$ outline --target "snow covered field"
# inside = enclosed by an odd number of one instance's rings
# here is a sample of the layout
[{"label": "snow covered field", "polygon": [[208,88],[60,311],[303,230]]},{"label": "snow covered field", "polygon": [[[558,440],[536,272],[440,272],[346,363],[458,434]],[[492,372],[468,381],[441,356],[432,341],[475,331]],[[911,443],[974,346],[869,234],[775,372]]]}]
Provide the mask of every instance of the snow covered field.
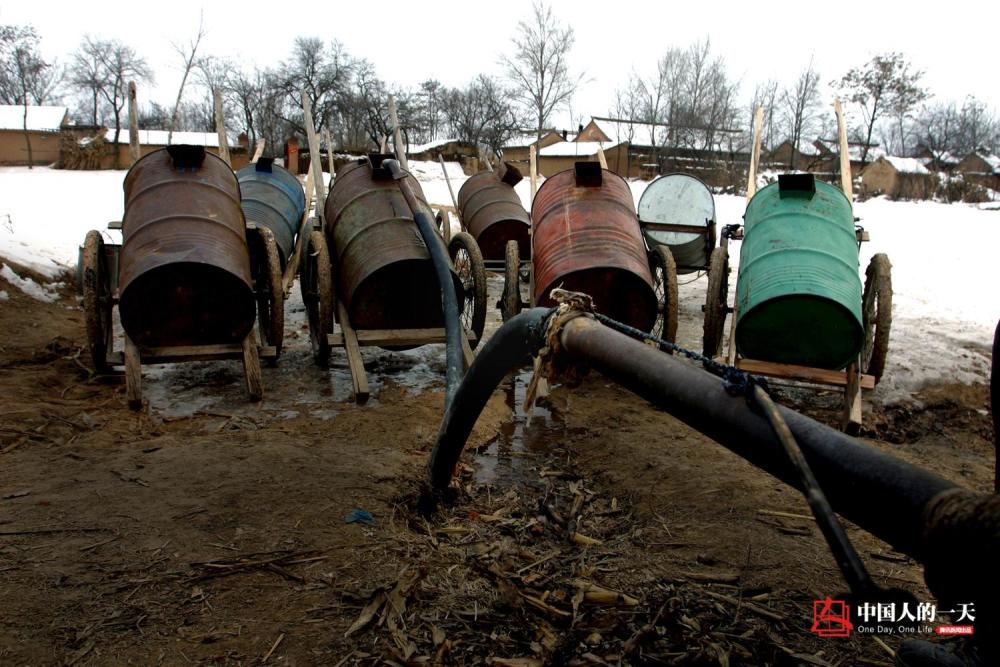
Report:
[{"label": "snow covered field", "polygon": [[[1000,211],[967,205],[926,202],[893,202],[877,199],[857,204],[855,210],[872,239],[861,248],[861,272],[874,252],[887,252],[893,265],[894,313],[887,372],[874,396],[888,403],[905,399],[927,381],[986,382],[993,331],[1000,314],[1000,301],[993,290],[1000,284],[1000,261],[996,260],[1000,223]],[[52,278],[75,265],[77,249],[89,229],[104,230],[108,222],[122,217],[124,171],[85,172],[9,167],[0,169],[0,255]],[[689,282],[693,276],[682,276],[680,343],[699,348],[705,278]],[[431,205],[452,205],[439,163],[413,162],[410,166]],[[717,219],[720,224],[740,223],[745,204],[743,196],[716,195]],[[37,298],[48,298],[50,291],[13,279],[9,267],[2,274],[12,285],[32,291]],[[447,165],[456,196],[465,178],[457,164]],[[516,187],[526,205],[530,194],[527,178]],[[648,183],[634,180],[631,185],[636,201]],[[739,245],[730,246],[734,269],[739,257]],[[735,294],[736,271],[732,272],[730,294]],[[108,240],[120,241],[118,234],[106,232]]]}]

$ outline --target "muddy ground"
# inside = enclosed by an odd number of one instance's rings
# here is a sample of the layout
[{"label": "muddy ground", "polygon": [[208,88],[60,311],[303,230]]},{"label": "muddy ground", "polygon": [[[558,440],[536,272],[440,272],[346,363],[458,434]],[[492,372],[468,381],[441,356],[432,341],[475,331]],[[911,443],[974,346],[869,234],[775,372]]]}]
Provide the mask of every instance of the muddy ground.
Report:
[{"label": "muddy ground", "polygon": [[[89,374],[81,310],[71,289],[52,305],[34,301],[0,280],[10,297],[0,311],[0,664],[478,664],[890,664],[897,638],[820,639],[811,634],[812,601],[845,589],[824,543],[800,496],[677,421],[595,374],[574,390],[558,387],[529,421],[518,407],[529,374],[520,372],[496,393],[476,427],[462,469],[458,502],[425,519],[414,504],[443,405],[443,347],[433,346],[409,353],[365,352],[374,397],[365,407],[353,404],[344,356],[335,352],[330,370],[312,364],[300,306],[289,304],[287,350],[278,368],[264,368],[267,395],[260,405],[244,401],[241,368],[234,362],[197,363],[149,369],[144,378],[148,408],[135,414],[126,407],[123,382]],[[992,488],[993,448],[986,386],[929,386],[908,406],[870,407],[865,429],[873,444],[978,491]],[[851,526],[848,531],[880,585],[906,587],[927,600],[918,565]],[[832,424],[837,419],[838,396],[786,389],[782,399]],[[682,322],[682,336],[693,336],[700,322]]]}]

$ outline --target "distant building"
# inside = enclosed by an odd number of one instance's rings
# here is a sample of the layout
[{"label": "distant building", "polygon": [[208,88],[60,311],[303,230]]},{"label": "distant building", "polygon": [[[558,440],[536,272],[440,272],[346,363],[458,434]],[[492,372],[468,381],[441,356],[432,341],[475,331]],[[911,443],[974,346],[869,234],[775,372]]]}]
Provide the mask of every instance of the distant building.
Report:
[{"label": "distant building", "polygon": [[[69,122],[67,106],[27,106],[27,127],[30,140],[33,165],[45,165],[58,162],[60,155],[60,132]],[[25,108],[20,105],[0,105],[0,165],[28,165],[28,147],[25,140],[24,123]]]},{"label": "distant building", "polygon": [[1000,157],[984,149],[980,148],[968,155],[955,167],[955,171],[961,173],[966,182],[972,183],[995,190],[1000,190]]},{"label": "distant building", "polygon": [[921,161],[923,165],[931,171],[938,171],[949,172],[953,171],[962,160],[962,158],[948,151],[935,151],[923,145],[914,156]]},{"label": "distant building", "polygon": [[928,199],[934,196],[937,183],[935,175],[930,172],[918,158],[907,158],[883,155],[867,166],[861,176],[861,194],[869,196],[885,195],[892,199]]},{"label": "distant building", "polygon": [[[217,132],[198,132],[174,131],[171,136],[167,130],[138,130],[140,157],[171,144],[186,144],[204,146],[209,153],[219,154],[219,141]],[[237,170],[248,164],[250,159],[248,141],[245,134],[228,138],[230,157],[233,169]],[[121,129],[117,140],[118,164],[123,168],[130,166],[130,133],[128,129]],[[114,168],[114,148],[110,148],[101,161],[101,168]],[[115,145],[115,130],[103,128],[102,140],[110,147]],[[168,145],[168,135],[170,140]]]},{"label": "distant building", "polygon": [[448,162],[457,162],[461,164],[464,172],[468,175],[476,174],[480,168],[479,149],[474,143],[450,139],[444,139],[418,145],[410,145],[407,152],[408,159],[415,161],[437,161],[439,155],[443,156],[444,160]]},{"label": "distant building", "polygon": [[553,130],[544,131],[542,137],[538,138],[535,132],[526,132],[513,138],[504,145],[501,150],[504,161],[512,162],[522,173],[527,174],[528,169],[530,146],[534,145],[539,149],[565,140],[562,134]]},{"label": "distant building", "polygon": [[[857,179],[862,173],[865,167],[888,153],[876,143],[868,144],[868,151],[865,162],[862,164],[862,155],[864,151],[865,142],[848,142],[848,151],[853,179]],[[818,139],[813,142],[813,146],[819,151],[819,158],[824,166],[822,171],[839,173],[839,162],[840,158],[839,141],[835,139]]]},{"label": "distant building", "polygon": [[599,148],[603,148],[609,169],[621,175],[627,176],[616,169],[616,165],[624,164],[628,149],[628,143],[613,144],[599,141],[561,141],[541,148],[538,155],[538,170],[541,175],[548,177],[565,170],[572,168],[576,161],[598,161]]},{"label": "distant building", "polygon": [[825,156],[811,143],[803,141],[798,146],[794,146],[790,140],[785,140],[773,149],[763,154],[761,161],[762,166],[780,169],[793,169],[811,172],[824,172],[829,166],[829,159]]}]

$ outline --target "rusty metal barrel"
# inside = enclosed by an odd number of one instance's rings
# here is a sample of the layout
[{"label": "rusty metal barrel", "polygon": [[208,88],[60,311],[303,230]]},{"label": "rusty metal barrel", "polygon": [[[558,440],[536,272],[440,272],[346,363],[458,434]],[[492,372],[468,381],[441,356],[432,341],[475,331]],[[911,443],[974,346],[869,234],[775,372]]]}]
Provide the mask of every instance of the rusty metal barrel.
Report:
[{"label": "rusty metal barrel", "polygon": [[242,341],[254,325],[256,308],[243,213],[240,204],[240,189],[235,174],[224,161],[199,146],[175,145],[145,155],[131,167],[124,180],[125,207],[119,279],[120,289],[119,309],[123,328],[133,342],[141,346],[174,346],[236,343]]},{"label": "rusty metal barrel", "polygon": [[273,159],[262,158],[258,162],[248,165],[236,172],[240,187],[244,214],[247,221],[267,228],[273,233],[278,249],[282,268],[292,253],[306,203],[302,185],[292,173],[280,166],[273,164]]},{"label": "rusty metal barrel", "polygon": [[[340,170],[325,204],[326,234],[336,278],[338,297],[346,304],[351,323],[357,329],[404,329],[442,327],[443,323],[441,294],[432,260],[402,193],[389,172],[380,166],[381,155],[353,161]],[[433,218],[418,182],[408,173],[407,178],[416,193],[422,209]],[[462,293],[460,280],[453,272],[456,289]]]},{"label": "rusty metal barrel", "polygon": [[596,310],[617,320],[646,331],[654,324],[657,313],[657,301],[647,255],[630,189],[622,178],[592,162],[578,162],[574,169],[563,171],[546,180],[537,192],[532,208],[533,240],[534,300],[540,306],[554,305],[548,293],[555,287],[586,293],[593,297]]},{"label": "rusty metal barrel", "polygon": [[530,219],[513,187],[523,178],[514,166],[505,164],[503,175],[488,170],[479,172],[465,181],[458,193],[457,202],[465,226],[478,244],[485,260],[504,260],[506,242],[513,240],[518,242],[521,258],[527,260],[530,256]]}]

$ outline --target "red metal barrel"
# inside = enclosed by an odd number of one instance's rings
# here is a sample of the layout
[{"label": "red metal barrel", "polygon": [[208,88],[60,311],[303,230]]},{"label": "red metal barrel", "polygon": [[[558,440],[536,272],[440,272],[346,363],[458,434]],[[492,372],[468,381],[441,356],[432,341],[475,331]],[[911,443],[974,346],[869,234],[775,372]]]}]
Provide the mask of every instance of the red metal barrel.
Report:
[{"label": "red metal barrel", "polygon": [[579,162],[574,169],[563,171],[546,180],[537,192],[532,206],[534,291],[535,303],[544,306],[554,305],[548,293],[556,287],[590,294],[598,311],[617,320],[646,331],[654,324],[657,313],[657,303],[647,256],[630,189],[622,178],[594,163]]},{"label": "red metal barrel", "polygon": [[[432,260],[401,191],[387,170],[373,167],[369,157],[345,165],[339,172],[325,204],[326,236],[336,277],[338,295],[346,304],[353,327],[363,329],[397,329],[443,327],[442,301]],[[425,211],[433,218],[418,182],[412,176],[406,175]],[[460,280],[453,272],[456,288],[462,293]],[[376,156],[375,165],[382,162]]]},{"label": "red metal barrel", "polygon": [[224,161],[199,146],[175,145],[148,154],[134,164],[124,179],[125,206],[119,280],[121,286],[119,307],[122,325],[129,337],[139,346],[169,346],[235,343],[247,336],[255,321],[255,303],[239,184],[232,170]]},{"label": "red metal barrel", "polygon": [[513,187],[522,177],[512,165],[505,170],[503,178],[491,171],[482,171],[467,179],[459,191],[457,201],[464,224],[477,242],[485,260],[503,260],[507,241],[514,240],[518,242],[522,260],[530,258],[530,219]]}]

